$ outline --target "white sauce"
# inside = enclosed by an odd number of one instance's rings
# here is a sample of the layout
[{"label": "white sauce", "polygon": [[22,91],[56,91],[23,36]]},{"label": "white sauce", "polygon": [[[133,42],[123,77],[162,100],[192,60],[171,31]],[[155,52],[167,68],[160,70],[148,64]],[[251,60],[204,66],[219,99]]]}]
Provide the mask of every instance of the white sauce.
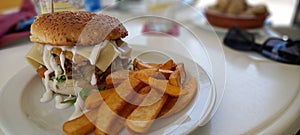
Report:
[{"label": "white sauce", "polygon": [[74,110],[73,114],[70,116],[69,120],[71,120],[77,118],[83,114],[83,112],[81,108],[82,107],[84,106],[84,102],[79,95],[79,94],[81,90],[81,88],[77,87],[77,83],[75,83],[76,87],[75,90],[76,88],[77,94],[77,98],[75,103],[74,104],[75,109]]},{"label": "white sauce", "polygon": [[72,59],[73,63],[75,60],[75,56],[77,49],[77,47],[75,45],[71,50],[73,55]]},{"label": "white sauce", "polygon": [[48,86],[49,82],[49,78],[50,80],[49,75],[49,74],[53,72],[50,70],[48,70],[44,72],[45,79],[44,80],[44,85],[46,89],[46,93],[48,91],[50,91],[49,84]]},{"label": "white sauce", "polygon": [[51,100],[52,98],[53,100],[53,93],[50,89],[50,91],[47,91],[45,92],[40,100],[40,102],[47,102]]},{"label": "white sauce", "polygon": [[57,80],[55,78],[53,81],[52,88],[55,90],[57,90]]},{"label": "white sauce", "polygon": [[[100,44],[94,46],[92,51],[89,57],[89,62],[90,60],[91,65],[95,65],[98,57],[102,48],[104,48],[109,41],[108,40],[104,40],[106,41],[100,43]],[[96,74],[93,74],[90,82],[91,85],[96,85],[97,81],[97,79],[95,75]]]},{"label": "white sauce", "polygon": [[[119,52],[119,57],[122,59],[128,59],[130,56],[131,48],[127,46],[129,45],[120,45],[122,46],[118,47],[115,41],[114,42],[110,42],[114,45],[114,49],[118,54]],[[124,44],[126,44],[125,42]]]},{"label": "white sauce", "polygon": [[67,97],[64,101],[61,95],[57,95],[55,98],[55,105],[56,109],[64,109],[69,107],[73,104],[69,103],[62,103],[60,102],[65,101],[71,99],[71,96]]},{"label": "white sauce", "polygon": [[[52,69],[54,70],[55,78],[58,78],[58,76],[60,73],[60,68],[57,64],[53,56],[51,54],[50,60],[50,64]],[[57,84],[57,79],[54,79],[53,81],[53,85],[52,86],[54,90],[57,90],[57,86],[56,88]]]},{"label": "white sauce", "polygon": [[51,55],[49,53],[49,49],[53,49],[47,45],[45,45],[43,53],[43,61],[47,69],[52,71],[52,67],[51,69],[50,65],[48,61],[50,61],[46,59],[49,58],[47,56]]},{"label": "white sauce", "polygon": [[65,61],[65,56],[63,52],[67,49],[65,47],[61,47],[62,51],[60,54],[60,64],[63,70],[63,74],[66,75],[66,70],[64,65]]},{"label": "white sauce", "polygon": [[[40,98],[40,102],[46,102],[50,101],[53,97],[53,92],[50,90],[49,85],[49,81],[50,79],[49,74],[53,72],[54,72],[55,76],[55,78],[58,78],[62,71],[61,72],[61,68],[60,68],[55,60],[55,59],[50,53],[50,52],[53,47],[50,45],[46,45],[44,46],[43,55],[43,61],[47,69],[47,70],[44,74],[45,78],[44,80],[44,84],[46,91],[43,95],[41,99]],[[63,50],[62,51],[60,55],[60,59],[62,67],[65,76],[66,73],[64,65],[65,59],[65,57],[63,53],[66,49],[66,47],[59,47]],[[53,80],[52,88],[55,90],[57,90],[57,83],[58,83],[56,79]],[[50,60],[49,58],[50,56]]]},{"label": "white sauce", "polygon": [[97,81],[97,79],[94,73],[93,72],[92,78],[90,84],[92,85],[96,85]]},{"label": "white sauce", "polygon": [[60,68],[56,62],[54,57],[52,55],[50,58],[50,64],[52,69],[54,70],[55,75],[56,79],[60,73]]},{"label": "white sauce", "polygon": [[53,97],[53,93],[50,89],[48,83],[49,85],[49,78],[50,80],[49,75],[52,71],[53,73],[53,70],[50,65],[48,59],[47,61],[47,56],[51,55],[49,53],[49,48],[51,51],[52,47],[51,46],[45,45],[43,53],[43,61],[47,69],[48,70],[44,72],[45,79],[44,80],[44,85],[46,90],[41,99],[40,98],[40,102],[46,102],[50,101]]}]

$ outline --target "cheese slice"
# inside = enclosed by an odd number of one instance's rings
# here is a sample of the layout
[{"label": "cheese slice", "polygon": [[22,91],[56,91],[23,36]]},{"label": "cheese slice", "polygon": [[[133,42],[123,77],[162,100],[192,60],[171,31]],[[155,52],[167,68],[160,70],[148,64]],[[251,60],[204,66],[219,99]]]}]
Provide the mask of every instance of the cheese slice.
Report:
[{"label": "cheese slice", "polygon": [[[117,47],[113,43],[109,42],[103,42],[101,50],[98,52],[96,61],[95,65],[102,71],[104,72],[111,64],[117,56],[121,55],[121,53]],[[43,52],[45,45],[41,45],[37,43],[36,42],[26,56],[27,61],[32,65],[34,69],[38,69],[40,65],[45,65],[43,61]],[[76,55],[80,55],[86,58],[88,60],[93,50],[94,46],[88,46],[86,47],[77,47],[76,50]],[[72,48],[70,47],[64,47],[68,49],[65,50],[72,52]]]}]

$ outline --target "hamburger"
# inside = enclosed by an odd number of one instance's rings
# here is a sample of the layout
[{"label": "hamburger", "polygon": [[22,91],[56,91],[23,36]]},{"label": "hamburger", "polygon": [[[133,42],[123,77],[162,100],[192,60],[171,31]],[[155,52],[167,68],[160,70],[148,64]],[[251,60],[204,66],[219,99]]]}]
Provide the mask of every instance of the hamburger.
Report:
[{"label": "hamburger", "polygon": [[113,71],[119,69],[123,69],[127,68],[131,49],[127,46],[129,45],[121,39],[126,37],[128,33],[126,29],[118,19],[107,15],[81,11],[60,11],[62,12],[46,13],[37,17],[31,26],[31,32],[30,40],[35,43],[26,56],[26,58],[36,71],[41,78],[46,90],[41,99],[41,102],[46,102],[52,99],[54,93],[65,95],[78,96],[78,89],[94,89],[106,87],[105,81],[105,77]]}]

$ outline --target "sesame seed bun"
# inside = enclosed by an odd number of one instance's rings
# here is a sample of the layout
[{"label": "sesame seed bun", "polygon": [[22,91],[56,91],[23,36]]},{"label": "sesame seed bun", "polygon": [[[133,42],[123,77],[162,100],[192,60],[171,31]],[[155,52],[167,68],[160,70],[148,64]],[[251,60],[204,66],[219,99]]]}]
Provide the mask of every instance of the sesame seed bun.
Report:
[{"label": "sesame seed bun", "polygon": [[84,46],[91,45],[95,45],[105,40],[114,40],[126,37],[128,33],[126,29],[119,20],[113,17],[107,15],[101,14],[97,14],[89,12],[81,11],[63,11],[61,12],[49,13],[43,14],[37,17],[31,26],[31,34],[30,39],[32,42],[36,42],[42,44],[49,44],[55,46],[75,46],[79,45]]}]

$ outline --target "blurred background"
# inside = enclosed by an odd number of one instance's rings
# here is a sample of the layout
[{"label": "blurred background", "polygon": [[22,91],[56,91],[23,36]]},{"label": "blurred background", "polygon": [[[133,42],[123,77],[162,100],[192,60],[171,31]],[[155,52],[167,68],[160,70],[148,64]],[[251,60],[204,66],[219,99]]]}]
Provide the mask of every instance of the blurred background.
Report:
[{"label": "blurred background", "polygon": [[[293,22],[298,2],[297,0],[248,0],[247,2],[251,4],[258,4],[263,3],[267,5],[271,15],[268,21],[269,21],[275,26],[291,25]],[[1,0],[0,5],[0,13],[3,14],[15,10],[19,7],[21,6],[22,0]],[[217,0],[195,0],[196,2],[194,6],[197,8],[204,8],[215,3],[216,3]],[[103,0],[100,2],[102,2],[104,6],[108,4],[114,0]],[[131,2],[138,3],[142,0],[122,0],[124,1],[128,1],[130,4],[134,4]],[[193,1],[191,0],[185,0],[188,1]],[[133,7],[132,5],[130,6]]]},{"label": "blurred background", "polygon": [[[270,22],[274,25],[278,26],[287,25],[291,25],[293,21],[297,6],[297,0],[248,0],[246,1],[250,4],[266,4],[268,8],[271,15],[269,19]],[[217,0],[202,0],[198,3],[197,3],[196,7],[203,8],[204,8],[211,4],[216,3]]]},{"label": "blurred background", "polygon": [[[286,35],[293,39],[300,38],[300,33],[297,26],[300,19],[300,15],[297,15],[298,8],[299,2],[298,0],[245,0],[249,5],[253,5],[262,4],[266,6],[270,14],[264,22],[264,26],[271,28],[273,33],[279,33],[272,36],[280,35],[278,36]],[[125,13],[126,12],[130,14],[142,14],[147,12],[147,4],[149,4],[149,1],[155,1],[157,0],[84,0],[87,1],[99,2],[101,6],[99,11],[109,6],[111,9],[113,4],[113,10],[120,10]],[[21,5],[23,0],[1,0],[0,5],[0,17],[4,15],[9,13],[18,11],[18,10]],[[191,5],[197,10],[204,16],[204,10],[208,7],[217,3],[222,0],[180,0]],[[199,15],[195,16],[189,15],[190,19],[194,19],[192,21],[197,23],[201,23],[205,22],[205,24],[199,24],[200,28],[206,27],[207,25],[205,17],[199,17]],[[264,29],[259,29],[266,31],[263,27],[260,27]],[[214,29],[217,31],[218,33],[218,29]],[[176,11],[174,14],[177,15]],[[119,3],[118,1],[123,1]],[[120,4],[116,4],[117,2]],[[38,0],[31,0],[36,1]]]}]

